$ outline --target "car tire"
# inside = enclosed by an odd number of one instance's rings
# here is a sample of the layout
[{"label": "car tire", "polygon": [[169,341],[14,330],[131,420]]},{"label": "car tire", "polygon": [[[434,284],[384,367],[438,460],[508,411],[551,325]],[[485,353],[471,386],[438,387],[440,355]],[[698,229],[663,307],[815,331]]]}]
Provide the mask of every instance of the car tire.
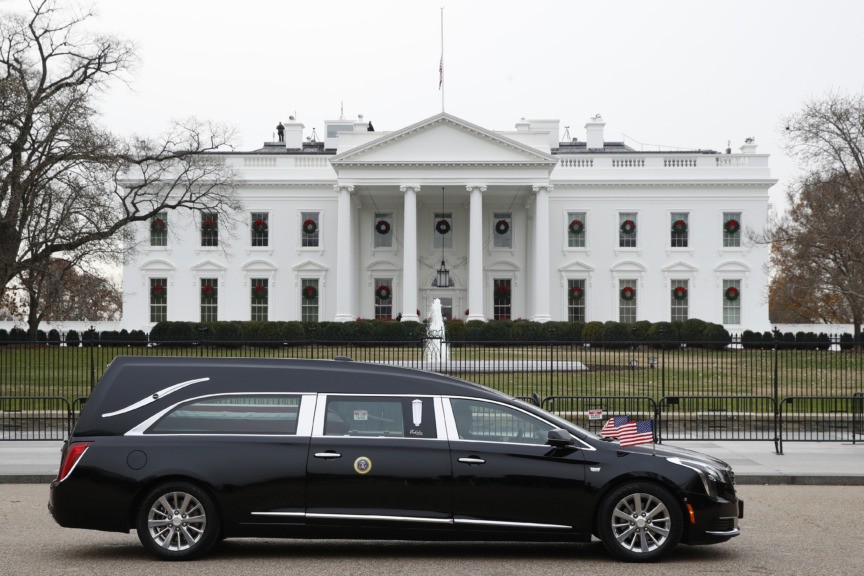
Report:
[{"label": "car tire", "polygon": [[674,496],[667,490],[659,485],[648,482],[634,482],[620,486],[607,495],[600,505],[597,528],[601,540],[605,547],[612,555],[624,560],[634,562],[648,562],[658,560],[671,552],[680,540],[683,526],[683,517],[681,508]]},{"label": "car tire", "polygon": [[160,485],[147,494],[142,501],[137,514],[136,526],[139,539],[147,550],[162,560],[189,560],[201,557],[209,551],[220,537],[220,519],[215,505],[207,493],[196,485],[185,482],[173,482]]}]

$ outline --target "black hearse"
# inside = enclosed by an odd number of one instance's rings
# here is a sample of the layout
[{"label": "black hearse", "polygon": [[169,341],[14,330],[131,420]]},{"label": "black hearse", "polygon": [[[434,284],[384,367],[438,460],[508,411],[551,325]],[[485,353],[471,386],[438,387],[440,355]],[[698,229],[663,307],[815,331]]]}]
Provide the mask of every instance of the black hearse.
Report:
[{"label": "black hearse", "polygon": [[49,510],[60,526],[124,532],[135,529],[143,545],[158,557],[177,560],[201,557],[221,538],[256,537],[472,540],[585,541],[596,535],[611,553],[626,560],[654,560],[670,552],[678,543],[699,544],[721,542],[737,535],[741,505],[736,496],[731,469],[723,462],[700,454],[655,446],[621,447],[538,408],[478,385],[424,371],[346,361],[117,357],[97,384],[64,448],[58,476],[51,485]]}]

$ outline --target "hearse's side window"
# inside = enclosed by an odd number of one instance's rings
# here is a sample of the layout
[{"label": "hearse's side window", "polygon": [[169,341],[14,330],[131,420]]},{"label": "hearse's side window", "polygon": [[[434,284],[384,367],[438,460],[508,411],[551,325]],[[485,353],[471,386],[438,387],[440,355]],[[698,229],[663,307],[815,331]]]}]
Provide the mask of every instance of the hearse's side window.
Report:
[{"label": "hearse's side window", "polygon": [[434,438],[437,434],[435,425],[433,399],[426,397],[376,397],[332,396],[328,398],[324,429],[324,435],[330,436],[393,437]]},{"label": "hearse's side window", "polygon": [[546,444],[549,432],[553,426],[533,416],[507,406],[478,400],[458,399],[449,399],[460,439],[531,444]]},{"label": "hearse's side window", "polygon": [[153,425],[146,433],[151,434],[245,434],[290,435],[296,434],[300,401],[300,396],[262,395],[239,395],[226,397],[222,396],[200,399],[181,404],[169,412]]}]

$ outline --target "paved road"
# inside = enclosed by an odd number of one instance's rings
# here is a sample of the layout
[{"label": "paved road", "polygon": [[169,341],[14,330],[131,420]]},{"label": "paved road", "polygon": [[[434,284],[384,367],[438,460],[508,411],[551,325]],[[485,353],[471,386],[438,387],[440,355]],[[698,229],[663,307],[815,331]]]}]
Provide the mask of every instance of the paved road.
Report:
[{"label": "paved road", "polygon": [[287,575],[435,575],[548,575],[583,574],[595,576],[630,574],[649,575],[785,575],[864,575],[864,546],[861,539],[861,516],[864,509],[864,486],[741,486],[739,492],[746,502],[742,536],[715,547],[681,547],[663,564],[634,567],[610,560],[600,544],[478,544],[269,540],[228,540],[207,559],[191,563],[159,563],[146,554],[134,534],[114,534],[58,528],[46,510],[47,485],[0,485],[0,574],[11,576],[52,575],[192,576]]}]

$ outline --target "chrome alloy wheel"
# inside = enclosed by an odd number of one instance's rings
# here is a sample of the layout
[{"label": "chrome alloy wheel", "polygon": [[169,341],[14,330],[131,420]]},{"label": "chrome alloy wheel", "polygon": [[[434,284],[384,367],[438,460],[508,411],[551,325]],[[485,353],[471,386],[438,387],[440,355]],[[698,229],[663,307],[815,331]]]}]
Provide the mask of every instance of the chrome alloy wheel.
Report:
[{"label": "chrome alloy wheel", "polygon": [[166,550],[175,551],[182,551],[187,550],[199,542],[205,533],[207,522],[206,514],[202,503],[192,495],[185,492],[176,491],[166,493],[154,501],[149,511],[147,521],[148,530],[151,537],[156,544]]},{"label": "chrome alloy wheel", "polygon": [[616,504],[611,519],[611,525],[612,533],[620,546],[627,550],[637,554],[642,554],[652,552],[663,546],[669,537],[672,526],[672,519],[666,505],[658,498],[651,494],[638,492],[626,495]]}]

